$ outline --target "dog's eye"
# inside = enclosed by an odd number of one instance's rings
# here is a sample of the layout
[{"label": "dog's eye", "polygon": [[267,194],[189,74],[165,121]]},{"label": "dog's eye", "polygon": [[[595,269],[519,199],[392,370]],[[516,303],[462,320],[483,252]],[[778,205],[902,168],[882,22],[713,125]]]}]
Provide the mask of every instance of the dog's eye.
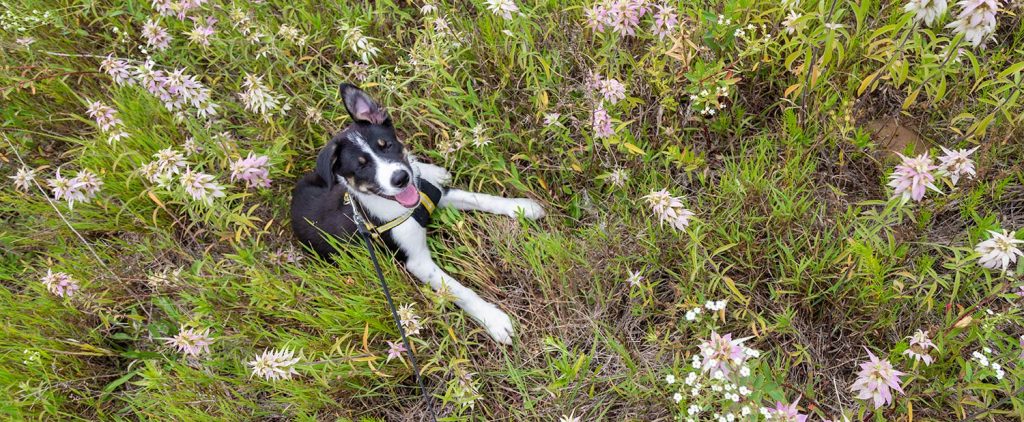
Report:
[{"label": "dog's eye", "polygon": [[380,139],[379,141],[378,139],[378,144],[382,150],[387,150],[391,148],[392,144],[382,139]]},{"label": "dog's eye", "polygon": [[365,167],[368,161],[366,157],[364,156],[359,156],[357,160],[360,166],[361,167]]}]

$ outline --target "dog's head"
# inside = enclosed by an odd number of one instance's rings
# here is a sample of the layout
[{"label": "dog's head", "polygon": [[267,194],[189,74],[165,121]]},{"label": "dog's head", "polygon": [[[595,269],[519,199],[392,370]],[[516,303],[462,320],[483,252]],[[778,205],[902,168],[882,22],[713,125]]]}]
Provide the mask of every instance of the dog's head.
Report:
[{"label": "dog's head", "polygon": [[317,160],[316,172],[330,187],[339,182],[344,184],[352,191],[379,196],[397,202],[406,208],[413,208],[419,204],[419,194],[413,179],[413,171],[403,144],[398,140],[391,120],[386,111],[363,91],[351,84],[341,84],[340,91],[345,107],[353,120],[352,124],[334,137],[320,153]]}]

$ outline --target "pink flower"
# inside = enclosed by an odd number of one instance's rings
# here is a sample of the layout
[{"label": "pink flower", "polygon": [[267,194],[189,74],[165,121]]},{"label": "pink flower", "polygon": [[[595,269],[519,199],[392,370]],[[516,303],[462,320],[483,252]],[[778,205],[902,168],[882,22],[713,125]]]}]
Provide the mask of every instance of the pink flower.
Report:
[{"label": "pink flower", "polygon": [[742,367],[750,355],[747,348],[741,344],[750,337],[733,340],[731,333],[721,337],[717,332],[712,332],[710,338],[699,346],[702,360],[700,367],[703,373],[710,373],[714,379],[725,379],[730,377],[736,369]]},{"label": "pink flower", "polygon": [[278,350],[265,350],[261,355],[257,355],[253,361],[247,362],[247,365],[252,367],[252,375],[261,377],[268,380],[289,379],[298,374],[294,366],[299,362],[300,358],[294,356],[294,351],[287,349],[280,349]]},{"label": "pink flower", "polygon": [[231,166],[232,170],[231,180],[241,180],[245,181],[247,187],[269,187],[271,183],[269,177],[268,162],[270,158],[264,155],[256,156],[251,151],[246,158],[235,161]]},{"label": "pink flower", "polygon": [[654,18],[651,29],[652,33],[660,39],[664,39],[667,36],[671,36],[675,31],[678,24],[678,16],[674,8],[664,4],[656,5],[656,10],[654,13]]},{"label": "pink flower", "polygon": [[209,346],[213,341],[209,335],[209,327],[201,333],[192,328],[180,330],[176,336],[166,340],[167,344],[173,346],[186,355],[193,356],[197,356],[203,353],[209,353]]},{"label": "pink flower", "polygon": [[969,176],[973,178],[976,174],[974,161],[970,157],[979,147],[968,150],[967,149],[949,150],[944,147],[940,147],[945,154],[939,158],[938,174],[949,176],[953,185],[956,185],[960,177],[965,176]]},{"label": "pink flower", "polygon": [[85,198],[81,191],[81,186],[73,179],[64,178],[60,173],[60,169],[58,168],[54,178],[48,179],[47,183],[50,187],[55,199],[69,202],[69,207],[72,209],[75,201],[83,201]]},{"label": "pink flower", "polygon": [[586,17],[586,22],[587,26],[596,32],[600,33],[604,31],[607,25],[609,27],[610,15],[609,10],[603,2],[600,2],[593,5],[585,11]]},{"label": "pink flower", "polygon": [[650,205],[654,213],[659,219],[661,223],[668,223],[676,229],[682,231],[689,225],[690,220],[695,214],[684,207],[681,197],[674,197],[665,189],[653,192],[643,197]]},{"label": "pink flower", "polygon": [[403,344],[399,342],[395,342],[387,341],[389,348],[387,362],[395,358],[399,358],[401,360],[401,354],[407,351],[407,350]]},{"label": "pink flower", "polygon": [[614,105],[619,101],[625,98],[625,88],[623,84],[615,79],[609,79],[600,80],[600,91],[605,100]]},{"label": "pink flower", "polygon": [[109,75],[117,85],[127,85],[133,82],[133,79],[127,61],[115,58],[111,55],[101,62],[100,69]]},{"label": "pink flower", "polygon": [[161,27],[157,22],[150,19],[144,25],[142,31],[142,35],[146,40],[146,45],[154,48],[157,50],[164,50],[168,48],[172,38],[165,28]]},{"label": "pink flower", "polygon": [[117,111],[111,107],[105,105],[98,101],[90,103],[86,113],[94,119],[102,131],[106,132],[122,124],[122,122],[117,116]]},{"label": "pink flower", "polygon": [[851,390],[858,394],[857,398],[863,400],[871,399],[876,409],[893,402],[892,389],[902,394],[904,393],[900,385],[900,376],[906,373],[895,370],[888,360],[881,360],[875,355],[868,351],[870,361],[859,364],[862,369],[858,373],[858,377],[852,385]]},{"label": "pink flower", "polygon": [[640,20],[647,11],[647,7],[644,0],[617,0],[611,4],[609,9],[610,13],[609,20],[610,26],[619,34],[633,36],[638,28]]},{"label": "pink flower", "polygon": [[205,23],[197,17],[193,17],[194,25],[192,31],[188,32],[189,40],[191,42],[199,44],[203,46],[209,46],[210,44],[209,38],[216,33],[214,25],[217,21],[217,19],[213,17],[208,17],[205,19]]},{"label": "pink flower", "polygon": [[222,197],[226,196],[221,185],[215,182],[214,176],[199,172],[195,172],[191,169],[187,169],[180,175],[180,182],[184,189],[193,199],[201,201],[207,205],[211,205],[214,198]]},{"label": "pink flower", "polygon": [[931,364],[933,361],[933,357],[928,354],[929,349],[934,349],[936,347],[929,337],[927,332],[919,330],[909,337],[909,348],[902,353],[908,356],[915,360],[924,362],[926,366]]},{"label": "pink flower", "polygon": [[51,269],[47,269],[47,273],[41,280],[42,284],[52,293],[63,298],[64,297],[69,297],[74,293],[79,290],[78,282],[69,275],[62,272],[53,273]]},{"label": "pink flower", "polygon": [[806,422],[809,416],[799,413],[798,408],[798,403],[800,399],[799,398],[791,404],[787,405],[777,401],[774,408],[768,410],[767,414],[770,415],[772,421],[781,422]]},{"label": "pink flower", "polygon": [[593,112],[592,121],[592,126],[595,138],[607,138],[613,136],[615,132],[612,125],[611,119],[609,115],[602,105],[598,105]]},{"label": "pink flower", "polygon": [[894,188],[894,197],[899,196],[904,202],[910,199],[921,202],[928,187],[938,192],[938,188],[934,186],[935,176],[931,173],[939,167],[933,165],[932,160],[926,152],[914,158],[909,158],[899,154],[903,161],[898,165],[890,176],[889,186]]}]

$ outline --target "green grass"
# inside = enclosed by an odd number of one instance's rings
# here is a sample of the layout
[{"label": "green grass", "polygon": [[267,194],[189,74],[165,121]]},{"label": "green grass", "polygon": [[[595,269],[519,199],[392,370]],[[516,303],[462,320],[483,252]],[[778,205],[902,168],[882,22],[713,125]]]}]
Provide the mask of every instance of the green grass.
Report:
[{"label": "green grass", "polygon": [[[424,159],[449,168],[458,187],[508,196],[537,198],[549,213],[539,222],[444,209],[435,215],[429,247],[443,269],[512,315],[518,332],[513,346],[498,346],[446,297],[422,285],[387,258],[382,267],[398,304],[413,304],[426,325],[412,340],[427,385],[443,420],[555,420],[570,413],[584,420],[684,420],[690,398],[675,404],[666,374],[684,378],[699,344],[714,332],[740,337],[763,354],[751,364],[754,408],[797,400],[812,420],[1024,420],[1020,277],[980,267],[974,247],[993,230],[1024,228],[1024,150],[1019,92],[1024,64],[1020,7],[1005,4],[987,49],[972,48],[943,26],[955,19],[956,5],[930,29],[913,24],[900,3],[843,0],[799,3],[802,30],[785,34],[785,6],[769,1],[670,2],[684,22],[682,35],[661,41],[651,35],[648,15],[633,38],[585,28],[586,1],[517,1],[523,13],[505,21],[479,1],[434,2],[455,35],[440,32],[416,2],[211,1],[189,15],[220,19],[208,48],[189,42],[192,20],[158,19],[173,37],[169,50],[148,52],[159,68],[195,74],[220,107],[215,118],[177,117],[139,85],[117,86],[98,68],[105,55],[143,61],[142,25],[158,16],[151,4],[138,1],[30,0],[5,3],[0,38],[0,176],[9,181],[23,164],[38,170],[37,182],[89,168],[104,181],[98,197],[72,207],[33,187],[26,192],[6,183],[0,192],[0,413],[12,420],[416,420],[427,411],[405,360],[386,360],[388,344],[399,337],[365,251],[357,243],[340,246],[350,257],[334,262],[280,259],[298,246],[287,223],[291,184],[312,167],[320,147],[350,121],[336,93],[338,82],[356,82],[387,107],[406,146]],[[976,147],[977,177],[928,193],[924,201],[899,204],[886,184],[900,154],[941,153],[940,148]],[[189,137],[203,148],[187,157],[191,168],[214,175],[228,195],[204,206],[180,189],[162,189],[136,171],[163,148],[181,149]],[[868,348],[906,374],[894,403],[876,410],[849,390]],[[590,116],[598,100],[584,88],[590,71],[625,83],[627,99],[606,105],[617,132],[611,138],[595,138]],[[298,351],[297,377],[271,382],[252,375],[245,362],[275,347]],[[696,218],[683,232],[659,223],[643,196],[663,188],[680,197]],[[246,109],[239,97],[246,73],[257,76],[292,109],[266,118]],[[270,157],[271,188],[249,189],[230,180],[230,164],[252,151]],[[211,328],[212,352],[190,359],[164,343],[184,327]],[[112,144],[85,111],[92,100],[114,107],[130,136]],[[903,355],[909,335],[926,329],[939,348],[927,367]],[[54,296],[40,281],[48,269],[69,273],[82,287],[71,299]],[[704,116],[691,96],[721,87],[729,90],[715,116]],[[363,71],[348,28],[358,28],[380,51]],[[867,128],[887,118],[919,136],[894,143]],[[735,38],[734,31],[746,23],[766,25],[773,38],[762,44]],[[970,357],[985,346],[1007,374],[998,380]],[[688,322],[686,312],[719,298],[730,301],[725,311]],[[281,24],[300,30],[302,44],[279,34]],[[23,20],[35,9],[52,13],[40,22]],[[546,113],[561,113],[560,126],[544,126]],[[630,176],[621,186],[609,176],[617,168]],[[945,59],[952,44],[964,49],[957,61]],[[636,270],[644,277],[637,287],[625,281]],[[727,406],[707,394],[705,406]],[[26,48],[16,41],[29,35],[36,41]],[[817,61],[812,79],[804,63]]]}]

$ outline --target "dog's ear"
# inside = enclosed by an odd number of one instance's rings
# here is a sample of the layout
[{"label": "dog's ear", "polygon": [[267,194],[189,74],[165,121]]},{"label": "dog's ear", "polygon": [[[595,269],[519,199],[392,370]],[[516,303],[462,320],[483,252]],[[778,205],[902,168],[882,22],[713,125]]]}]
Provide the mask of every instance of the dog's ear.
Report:
[{"label": "dog's ear", "polygon": [[389,118],[385,110],[363,91],[356,86],[346,83],[342,83],[339,88],[341,96],[346,109],[352,118],[356,121],[372,124],[384,124]]},{"label": "dog's ear", "polygon": [[319,177],[324,180],[329,191],[333,187],[336,182],[335,176],[333,171],[333,167],[337,156],[340,143],[339,139],[335,138],[330,141],[321,151],[318,156],[316,163],[316,172]]}]

